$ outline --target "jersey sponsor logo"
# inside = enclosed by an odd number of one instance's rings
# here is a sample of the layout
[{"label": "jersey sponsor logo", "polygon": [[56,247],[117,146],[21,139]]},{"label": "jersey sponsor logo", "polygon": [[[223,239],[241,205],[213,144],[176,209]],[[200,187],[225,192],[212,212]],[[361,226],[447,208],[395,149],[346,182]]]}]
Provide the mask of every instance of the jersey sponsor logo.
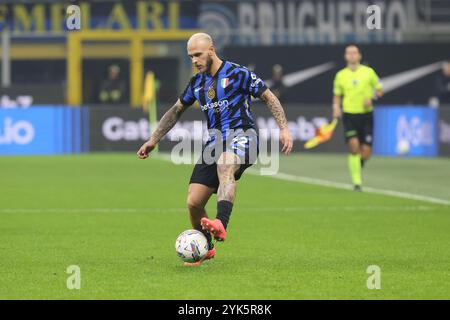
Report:
[{"label": "jersey sponsor logo", "polygon": [[215,92],[213,87],[211,85],[208,90],[207,95],[209,99],[214,99],[215,97]]},{"label": "jersey sponsor logo", "polygon": [[224,78],[222,79],[221,80],[221,87],[225,89],[228,85],[229,83],[229,78]]},{"label": "jersey sponsor logo", "polygon": [[225,100],[221,100],[203,105],[200,106],[201,110],[206,111],[209,109],[214,109],[218,112],[219,112],[225,108],[227,108],[229,104],[229,102],[226,98]]}]

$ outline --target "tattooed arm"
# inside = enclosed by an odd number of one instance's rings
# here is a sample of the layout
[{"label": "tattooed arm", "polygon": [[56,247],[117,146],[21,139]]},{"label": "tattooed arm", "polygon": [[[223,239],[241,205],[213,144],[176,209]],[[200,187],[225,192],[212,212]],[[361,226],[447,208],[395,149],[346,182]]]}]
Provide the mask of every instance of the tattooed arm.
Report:
[{"label": "tattooed arm", "polygon": [[184,105],[183,105],[179,99],[178,99],[176,103],[167,111],[161,119],[158,126],[148,141],[141,146],[137,153],[138,157],[142,159],[146,159],[151,151],[154,149],[159,142],[173,127],[179,119],[184,111],[189,107]]},{"label": "tattooed arm", "polygon": [[273,115],[281,131],[282,130],[287,127],[287,122],[284,111],[279,100],[273,93],[270,89],[266,89],[261,96],[261,98],[267,105],[269,109]]},{"label": "tattooed arm", "polygon": [[272,93],[270,89],[266,89],[261,96],[261,99],[265,102],[275,119],[280,129],[280,141],[282,142],[283,146],[282,150],[285,154],[289,154],[291,152],[293,145],[293,140],[288,128],[288,125],[284,110],[278,98]]}]

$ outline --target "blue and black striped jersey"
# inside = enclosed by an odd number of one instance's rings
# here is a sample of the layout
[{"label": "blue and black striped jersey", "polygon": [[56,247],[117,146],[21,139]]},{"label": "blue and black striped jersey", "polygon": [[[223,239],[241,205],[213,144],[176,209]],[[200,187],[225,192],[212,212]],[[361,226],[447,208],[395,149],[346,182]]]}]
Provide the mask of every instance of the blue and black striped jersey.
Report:
[{"label": "blue and black striped jersey", "polygon": [[255,73],[240,65],[227,61],[223,61],[220,67],[214,76],[204,73],[199,73],[192,77],[190,82],[180,97],[180,100],[183,105],[191,105],[197,100],[206,117],[208,129],[216,129],[221,131],[225,137],[229,129],[233,129],[244,128],[242,129],[254,128],[254,121],[250,110],[251,96],[255,97],[259,97],[267,88],[262,79],[258,78]]}]

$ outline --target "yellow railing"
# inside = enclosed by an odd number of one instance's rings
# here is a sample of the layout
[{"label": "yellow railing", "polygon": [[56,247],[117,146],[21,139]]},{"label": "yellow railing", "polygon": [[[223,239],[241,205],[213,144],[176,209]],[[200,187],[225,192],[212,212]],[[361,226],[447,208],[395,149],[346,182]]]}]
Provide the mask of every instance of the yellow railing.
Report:
[{"label": "yellow railing", "polygon": [[143,64],[144,54],[144,41],[181,41],[186,40],[194,33],[199,32],[199,30],[176,30],[154,31],[145,31],[137,30],[135,31],[89,31],[71,32],[67,37],[67,86],[68,94],[67,96],[68,104],[72,106],[78,106],[82,104],[82,69],[81,67],[83,55],[83,41],[94,41],[98,42],[111,41],[126,41],[130,43],[130,49],[129,53],[130,63],[130,103],[134,108],[142,104],[142,87],[144,79],[144,68]]}]

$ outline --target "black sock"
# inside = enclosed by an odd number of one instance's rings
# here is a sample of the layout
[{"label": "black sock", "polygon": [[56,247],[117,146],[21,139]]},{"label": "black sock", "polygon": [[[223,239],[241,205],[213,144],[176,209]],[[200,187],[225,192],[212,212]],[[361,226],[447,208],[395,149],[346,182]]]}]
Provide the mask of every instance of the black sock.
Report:
[{"label": "black sock", "polygon": [[203,230],[202,231],[202,232],[205,236],[207,238],[208,244],[208,249],[210,250],[214,248],[214,245],[212,241],[212,237],[210,233],[210,232]]},{"label": "black sock", "polygon": [[233,205],[233,203],[229,201],[226,200],[222,200],[217,202],[217,214],[216,218],[220,220],[222,223],[225,229],[226,229],[229,221]]}]

